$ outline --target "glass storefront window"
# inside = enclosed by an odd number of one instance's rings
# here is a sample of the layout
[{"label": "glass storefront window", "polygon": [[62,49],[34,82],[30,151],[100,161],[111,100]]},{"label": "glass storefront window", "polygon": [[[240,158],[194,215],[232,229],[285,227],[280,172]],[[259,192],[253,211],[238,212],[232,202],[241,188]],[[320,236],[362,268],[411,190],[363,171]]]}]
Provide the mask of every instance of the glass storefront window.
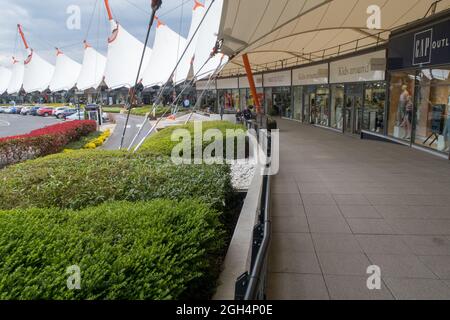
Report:
[{"label": "glass storefront window", "polygon": [[293,91],[294,101],[293,105],[294,111],[293,119],[300,121],[303,121],[302,113],[303,107],[303,87],[294,87]]},{"label": "glass storefront window", "polygon": [[276,88],[266,88],[265,93],[265,101],[266,111],[269,115],[276,116],[281,116],[289,118],[292,118],[293,115],[291,105],[291,87],[278,87]]},{"label": "glass storefront window", "polygon": [[233,90],[218,90],[219,106],[219,112],[221,108],[223,108],[225,112],[231,112],[235,110],[235,102],[233,98]]},{"label": "glass storefront window", "polygon": [[342,130],[343,128],[343,118],[344,96],[344,85],[333,85],[332,87],[331,116],[331,127],[337,129]]},{"label": "glass storefront window", "polygon": [[414,86],[415,72],[411,71],[412,72],[395,72],[391,74],[390,95],[390,101],[388,129],[388,135],[410,142],[412,129]]},{"label": "glass storefront window", "polygon": [[384,116],[386,101],[386,86],[385,82],[379,82],[375,83],[367,84],[365,88],[364,97],[363,124],[363,129],[369,131],[379,133],[383,133],[384,129]]},{"label": "glass storefront window", "polygon": [[450,130],[450,69],[423,69],[417,78],[416,99],[416,107],[417,105],[415,124],[415,143],[438,151],[445,152],[449,152]]},{"label": "glass storefront window", "polygon": [[321,86],[317,88],[316,92],[315,107],[315,112],[317,116],[318,114],[318,123],[317,124],[324,126],[329,126],[329,88],[324,86]]},{"label": "glass storefront window", "polygon": [[208,90],[203,93],[204,92],[200,91],[197,92],[197,97],[199,97],[203,94],[202,101],[201,99],[200,105],[200,109],[209,112],[219,112],[219,110],[217,110],[217,92],[214,90]]}]

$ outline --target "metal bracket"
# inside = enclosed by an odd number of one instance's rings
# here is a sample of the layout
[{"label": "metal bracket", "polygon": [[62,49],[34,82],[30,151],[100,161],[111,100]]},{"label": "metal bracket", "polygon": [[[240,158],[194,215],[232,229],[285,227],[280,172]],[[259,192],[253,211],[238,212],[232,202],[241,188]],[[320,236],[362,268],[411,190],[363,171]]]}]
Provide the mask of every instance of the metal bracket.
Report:
[{"label": "metal bracket", "polygon": [[236,281],[235,288],[235,300],[244,300],[245,298],[246,293],[249,281],[249,274],[250,273],[246,272],[240,276]]},{"label": "metal bracket", "polygon": [[264,238],[264,224],[258,223],[254,228],[253,233],[252,254],[251,263],[251,267],[253,268],[257,255],[262,244],[262,242]]}]

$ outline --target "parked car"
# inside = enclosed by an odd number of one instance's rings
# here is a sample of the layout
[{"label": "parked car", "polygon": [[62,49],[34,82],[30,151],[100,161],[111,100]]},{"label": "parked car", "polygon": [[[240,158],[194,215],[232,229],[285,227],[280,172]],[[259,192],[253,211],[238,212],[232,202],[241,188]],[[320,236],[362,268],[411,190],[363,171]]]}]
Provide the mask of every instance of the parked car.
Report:
[{"label": "parked car", "polygon": [[21,110],[20,114],[23,115],[29,115],[30,113],[31,107],[23,107]]},{"label": "parked car", "polygon": [[41,107],[41,108],[37,110],[37,115],[47,117],[53,114],[54,110],[53,108],[45,107]]},{"label": "parked car", "polygon": [[15,112],[15,114],[19,114],[17,115],[21,114],[21,110],[25,107],[21,106],[17,106]]},{"label": "parked car", "polygon": [[15,114],[17,110],[18,109],[14,106],[12,107],[7,107],[4,111],[4,113],[9,114]]},{"label": "parked car", "polygon": [[60,117],[61,114],[73,108],[65,107],[59,107],[54,110],[53,117],[54,115],[57,119],[58,118],[62,119],[64,117]]},{"label": "parked car", "polygon": [[65,117],[65,119],[69,121],[78,120],[85,120],[85,113],[84,111],[80,111],[76,110],[77,111],[73,114]]},{"label": "parked car", "polygon": [[35,107],[31,107],[29,114],[33,116],[37,116],[37,114],[38,110],[42,107],[40,106],[33,106]]},{"label": "parked car", "polygon": [[[78,113],[78,109],[68,109],[59,113],[57,117],[60,119],[66,119],[68,117]],[[83,114],[82,118],[84,119],[84,112],[82,111],[80,112]]]},{"label": "parked car", "polygon": [[0,114],[5,113],[6,107],[0,107]]}]

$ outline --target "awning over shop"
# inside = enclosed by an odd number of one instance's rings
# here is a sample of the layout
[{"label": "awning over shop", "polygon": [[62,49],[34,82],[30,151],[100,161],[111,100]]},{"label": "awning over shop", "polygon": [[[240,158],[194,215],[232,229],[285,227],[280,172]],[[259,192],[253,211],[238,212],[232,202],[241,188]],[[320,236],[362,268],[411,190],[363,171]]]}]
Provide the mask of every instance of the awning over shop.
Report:
[{"label": "awning over shop", "polygon": [[[398,27],[425,17],[435,0],[248,0],[223,0],[223,7],[218,39],[223,39],[222,52],[234,58],[224,69],[224,74],[235,73],[244,73],[241,56],[248,53],[254,71],[264,71],[268,69],[274,69],[313,62],[375,46],[384,43],[388,38],[391,30]],[[374,5],[380,9],[381,28],[376,29],[369,28],[368,21],[374,13]],[[436,12],[450,8],[450,0],[442,0],[435,8]]]},{"label": "awning over shop", "polygon": [[36,52],[29,48],[29,55],[25,63],[25,67],[23,84],[23,88],[26,93],[42,92],[48,89],[51,80],[54,73],[55,67],[39,56]]},{"label": "awning over shop", "polygon": [[0,66],[0,95],[4,93],[7,89],[11,79],[12,74],[11,70],[8,69],[4,67]]},{"label": "awning over shop", "polygon": [[52,92],[67,91],[71,90],[75,85],[81,70],[81,65],[67,56],[61,51],[57,48],[57,53],[56,64],[54,73],[51,81],[49,87]]},{"label": "awning over shop", "polygon": [[82,66],[79,76],[77,80],[77,86],[78,90],[97,89],[103,81],[103,77],[105,70],[106,62],[106,58],[98,52],[85,41],[84,47],[85,45],[84,56]]},{"label": "awning over shop", "polygon": [[17,59],[13,58],[12,61],[12,73],[11,78],[9,84],[7,88],[7,93],[10,94],[15,94],[19,93],[21,89],[23,84],[24,72],[24,63],[17,60]]}]

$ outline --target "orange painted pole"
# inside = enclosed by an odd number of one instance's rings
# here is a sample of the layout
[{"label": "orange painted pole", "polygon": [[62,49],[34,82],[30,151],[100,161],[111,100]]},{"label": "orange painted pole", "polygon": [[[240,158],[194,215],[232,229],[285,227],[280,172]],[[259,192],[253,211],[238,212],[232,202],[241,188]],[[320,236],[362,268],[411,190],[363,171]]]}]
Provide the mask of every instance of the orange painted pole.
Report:
[{"label": "orange painted pole", "polygon": [[24,44],[25,48],[25,49],[29,49],[29,47],[26,40],[25,36],[23,32],[22,27],[19,23],[18,26],[17,24],[19,32]]},{"label": "orange painted pole", "polygon": [[257,114],[261,114],[261,106],[257,92],[253,74],[250,64],[249,59],[247,54],[245,54],[242,56],[246,72],[250,87],[251,92],[256,109]]},{"label": "orange painted pole", "polygon": [[105,5],[108,15],[108,17],[110,21],[113,20],[113,17],[111,9],[109,4],[109,0],[104,0]]}]

